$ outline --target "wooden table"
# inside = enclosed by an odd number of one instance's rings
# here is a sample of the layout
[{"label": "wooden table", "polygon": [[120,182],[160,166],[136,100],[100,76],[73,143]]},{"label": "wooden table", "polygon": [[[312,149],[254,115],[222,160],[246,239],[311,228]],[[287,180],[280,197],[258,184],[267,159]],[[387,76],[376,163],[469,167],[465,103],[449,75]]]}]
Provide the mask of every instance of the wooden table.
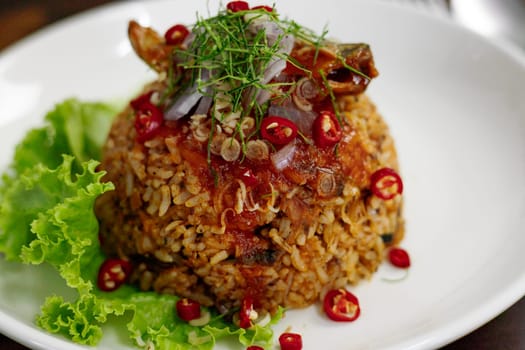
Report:
[{"label": "wooden table", "polygon": [[[0,50],[19,39],[46,25],[65,17],[84,10],[109,2],[109,0],[70,0],[66,1],[52,0],[22,0],[20,1],[0,1],[0,26],[2,30],[0,36]],[[443,348],[445,350],[474,349],[478,350],[483,349],[525,349],[525,297],[502,314],[487,324],[470,334]],[[27,348],[0,334],[0,350],[26,350]]]}]

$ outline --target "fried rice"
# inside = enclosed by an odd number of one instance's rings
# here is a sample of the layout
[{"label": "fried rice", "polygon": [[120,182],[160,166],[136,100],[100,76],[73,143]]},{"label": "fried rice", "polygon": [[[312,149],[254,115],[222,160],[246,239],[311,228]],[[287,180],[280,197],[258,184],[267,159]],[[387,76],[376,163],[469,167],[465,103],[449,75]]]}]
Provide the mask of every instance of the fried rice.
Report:
[{"label": "fried rice", "polygon": [[[244,124],[220,117],[214,125],[210,118],[213,108],[205,114],[190,113],[177,120],[165,120],[159,133],[146,140],[137,140],[136,110],[129,105],[116,117],[103,150],[103,158],[100,168],[108,172],[104,179],[115,183],[115,190],[104,194],[96,203],[102,246],[106,254],[130,260],[135,268],[129,281],[143,289],[187,297],[223,312],[238,308],[247,294],[256,300],[258,309],[273,312],[280,306],[295,308],[305,307],[317,301],[329,289],[345,287],[371,277],[383,260],[386,248],[403,239],[402,196],[383,201],[370,191],[370,175],[379,168],[399,169],[395,146],[386,124],[362,88],[325,97],[338,111],[342,137],[335,147],[321,148],[313,144],[311,135],[301,134],[286,146],[274,146],[257,133],[258,123],[247,118]],[[165,91],[170,83],[159,67],[159,79],[144,87],[144,93]],[[230,160],[231,149],[236,142],[241,143],[241,152]],[[280,152],[285,152],[284,161],[275,161]],[[292,55],[301,51],[296,44]],[[137,52],[144,58],[143,50]]]}]

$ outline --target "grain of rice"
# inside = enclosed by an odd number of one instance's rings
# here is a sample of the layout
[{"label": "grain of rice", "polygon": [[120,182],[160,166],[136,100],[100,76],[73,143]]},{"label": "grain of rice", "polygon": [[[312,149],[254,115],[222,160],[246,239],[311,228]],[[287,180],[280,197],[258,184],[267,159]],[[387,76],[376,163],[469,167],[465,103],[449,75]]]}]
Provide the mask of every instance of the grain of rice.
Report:
[{"label": "grain of rice", "polygon": [[[186,200],[184,203],[186,207],[191,208],[196,206],[204,202],[207,202],[209,199],[209,194],[206,192],[199,194],[192,197]],[[174,202],[176,201],[173,202],[176,204],[178,204]]]},{"label": "grain of rice", "polygon": [[300,246],[304,246],[306,243],[306,237],[304,233],[300,233],[297,237],[295,243]]},{"label": "grain of rice", "polygon": [[126,172],[125,175],[125,192],[127,197],[129,197],[132,195],[134,186],[134,180],[133,176],[130,172]]},{"label": "grain of rice", "polygon": [[141,157],[137,157],[137,152],[131,152],[128,158],[128,162],[138,179],[141,180],[145,179],[147,175],[145,170],[145,166],[142,162],[142,161]]},{"label": "grain of rice", "polygon": [[164,249],[159,249],[161,250],[155,250],[154,254],[155,258],[162,262],[167,263],[173,263],[174,261],[173,257]]},{"label": "grain of rice", "polygon": [[169,186],[163,184],[160,188],[161,194],[161,202],[159,208],[158,216],[160,217],[165,215],[167,212],[171,204],[171,195]]},{"label": "grain of rice", "polygon": [[184,191],[178,194],[174,197],[173,198],[173,204],[177,205],[181,205],[186,203],[192,196],[192,194],[191,193],[184,190]]},{"label": "grain of rice", "polygon": [[332,224],[335,220],[335,216],[333,211],[331,210],[325,210],[321,215],[319,218],[319,222],[324,225],[328,225]]},{"label": "grain of rice", "polygon": [[307,266],[300,255],[300,253],[296,246],[292,246],[291,249],[291,253],[290,255],[291,261],[293,265],[297,270],[302,271],[302,272],[307,271]]},{"label": "grain of rice", "polygon": [[217,264],[222,261],[228,258],[228,252],[224,250],[222,250],[211,257],[209,262],[212,266]]},{"label": "grain of rice", "polygon": [[142,254],[153,251],[154,247],[154,245],[152,239],[148,236],[143,236],[139,243],[138,251],[142,253]]}]

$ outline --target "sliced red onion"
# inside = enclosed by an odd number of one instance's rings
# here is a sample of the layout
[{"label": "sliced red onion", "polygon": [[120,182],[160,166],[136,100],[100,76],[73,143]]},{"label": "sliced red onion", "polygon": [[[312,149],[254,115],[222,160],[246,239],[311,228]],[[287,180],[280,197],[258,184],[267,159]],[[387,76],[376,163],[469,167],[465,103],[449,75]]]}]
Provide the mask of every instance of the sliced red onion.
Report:
[{"label": "sliced red onion", "polygon": [[199,84],[208,81],[210,77],[211,73],[209,69],[201,69],[201,75],[200,80],[195,81],[193,85],[188,87],[178,98],[170,108],[165,112],[164,117],[165,120],[177,120],[183,117],[188,114],[195,105],[200,101],[203,96],[203,91],[199,91]]},{"label": "sliced red onion", "polygon": [[270,19],[268,15],[268,14],[263,13],[259,13],[249,12],[244,15],[244,21],[248,23],[248,29],[254,34],[255,34],[260,30],[260,26],[261,24],[269,21]]},{"label": "sliced red onion", "polygon": [[197,35],[199,34],[203,34],[205,32],[205,28],[201,27],[196,27],[198,28],[193,28],[190,33],[186,37],[182,43],[182,47],[187,49],[191,47],[193,44]]},{"label": "sliced red onion", "polygon": [[198,85],[196,81],[192,86],[188,87],[179,97],[171,107],[165,112],[164,117],[165,120],[177,120],[187,115],[190,111],[197,103],[203,96],[198,90]]},{"label": "sliced red onion", "polygon": [[173,60],[178,63],[183,63],[188,61],[192,55],[191,52],[196,36],[196,34],[194,30],[192,30],[186,37],[181,44],[181,48],[184,50],[178,50],[174,52]]},{"label": "sliced red onion", "polygon": [[186,37],[183,41],[181,46],[186,49],[192,46],[193,43],[195,39],[196,35],[192,30]]},{"label": "sliced red onion", "polygon": [[286,60],[275,56],[272,58],[265,71],[263,77],[261,81],[262,84],[266,84],[271,81],[271,80],[282,72],[286,67]]},{"label": "sliced red onion", "polygon": [[296,149],[296,145],[294,140],[276,152],[270,155],[271,160],[276,170],[281,171],[288,166],[289,166],[293,159]]},{"label": "sliced red onion", "polygon": [[265,84],[281,73],[286,67],[286,59],[279,55],[283,54],[288,56],[292,51],[295,39],[294,39],[293,35],[288,34],[283,36],[283,32],[281,28],[279,28],[275,22],[269,22],[277,27],[277,29],[275,29],[273,34],[266,31],[269,45],[273,45],[278,37],[282,36],[279,42],[279,48],[275,56],[273,56],[266,69],[264,73],[262,83]]},{"label": "sliced red onion", "polygon": [[[270,82],[274,78],[278,76],[286,67],[286,60],[274,56],[271,60],[268,66],[265,71],[263,76],[260,82],[262,84],[266,84]],[[267,89],[261,88],[263,89],[258,89],[255,93],[255,97],[257,104],[261,105],[265,103],[269,100],[271,96],[271,92]],[[248,96],[253,96],[255,91],[250,89]]]},{"label": "sliced red onion", "polygon": [[297,126],[300,132],[304,135],[308,137],[312,137],[312,127],[313,123],[317,116],[317,113],[313,111],[307,111],[301,110],[296,107],[292,104],[285,105],[271,105],[268,110],[268,115],[273,115],[282,117],[290,120],[294,122]]},{"label": "sliced red onion", "polygon": [[273,46],[279,36],[283,34],[282,30],[276,23],[271,21],[267,16],[262,15],[255,18],[250,18],[249,20],[248,29],[254,34],[264,30],[266,35],[269,46]]},{"label": "sliced red onion", "polygon": [[279,43],[279,48],[280,46],[279,52],[288,55],[290,54],[294,46],[295,42],[295,38],[294,36],[290,34],[285,34],[287,35],[284,35]]},{"label": "sliced red onion", "polygon": [[269,46],[273,46],[276,42],[279,37],[283,35],[283,30],[274,22],[272,22],[268,21],[263,24],[263,28],[264,28],[266,34],[267,40]]},{"label": "sliced red onion", "polygon": [[[268,45],[272,46],[278,43],[278,49],[275,55],[271,59],[264,72],[261,80],[261,84],[266,84],[276,77],[285,69],[287,64],[284,56],[290,54],[293,48],[295,40],[294,36],[290,34],[285,35],[283,30],[277,23],[273,21],[266,15],[255,15],[251,16],[245,16],[245,20],[249,22],[248,27],[250,31],[254,34],[264,29]],[[272,94],[264,89],[260,89],[256,94],[256,99],[257,103],[262,104],[268,101]]]},{"label": "sliced red onion", "polygon": [[[286,67],[286,60],[280,57],[274,56],[271,60],[264,72],[263,77],[261,80],[261,84],[266,84],[279,75]],[[266,89],[262,89],[257,92],[256,100],[258,104],[262,104],[266,102],[271,97],[271,93]]]},{"label": "sliced red onion", "polygon": [[213,97],[209,95],[205,94],[200,100],[195,111],[195,114],[207,114],[211,106],[213,101]]},{"label": "sliced red onion", "polygon": [[293,48],[294,43],[295,39],[293,35],[289,34],[284,35],[284,31],[277,23],[267,19],[267,17],[261,17],[253,20],[249,25],[249,29],[254,33],[264,30],[266,35],[268,46],[273,46],[279,39],[279,48],[278,52],[281,53],[289,54]]},{"label": "sliced red onion", "polygon": [[256,102],[260,105],[261,105],[267,102],[271,97],[271,93],[269,90],[263,89],[259,89],[256,98]]},{"label": "sliced red onion", "polygon": [[[290,34],[284,35],[283,29],[276,23],[261,17],[252,21],[249,26],[251,30],[255,33],[264,29],[266,35],[268,46],[273,46],[279,39],[278,46],[279,48],[276,53],[278,55],[280,54],[289,55],[293,48],[295,40],[294,36]],[[263,75],[266,77],[272,78],[282,71],[286,66],[286,61],[281,57],[274,56],[268,65],[266,71],[270,72]]]},{"label": "sliced red onion", "polygon": [[279,83],[288,83],[292,82],[292,77],[284,73],[281,73],[274,78],[274,82]]}]

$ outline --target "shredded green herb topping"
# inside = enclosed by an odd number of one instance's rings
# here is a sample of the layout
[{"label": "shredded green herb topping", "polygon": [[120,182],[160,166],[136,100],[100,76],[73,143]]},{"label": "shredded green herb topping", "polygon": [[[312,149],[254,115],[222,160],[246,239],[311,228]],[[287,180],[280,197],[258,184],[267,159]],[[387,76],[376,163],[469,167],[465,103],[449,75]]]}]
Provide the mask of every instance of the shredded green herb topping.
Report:
[{"label": "shredded green herb topping", "polygon": [[[281,44],[284,38],[290,35],[313,45],[319,49],[324,39],[325,32],[320,36],[292,21],[281,21],[275,11],[271,13],[261,9],[230,13],[222,10],[216,17],[206,18],[199,17],[192,31],[195,37],[191,46],[187,50],[181,49],[176,49],[176,55],[183,58],[183,62],[178,65],[187,70],[193,70],[191,84],[196,81],[199,85],[199,90],[205,94],[208,86],[213,87],[219,84],[229,85],[230,89],[223,91],[231,98],[234,112],[243,109],[243,114],[248,114],[255,108],[258,115],[262,114],[255,102],[255,96],[251,95],[251,100],[247,102],[248,109],[242,107],[244,97],[248,89],[254,88],[270,90],[280,83],[261,83],[265,71],[271,63],[274,63],[276,58],[281,58],[294,65],[300,66],[287,55],[281,52]],[[269,42],[265,28],[253,33],[250,27],[264,16],[264,20],[276,24],[283,33],[275,33],[277,37],[273,43]],[[203,81],[198,79],[204,75],[204,71],[213,71],[209,80]]]},{"label": "shredded green herb topping", "polygon": [[[257,94],[264,90],[270,93],[281,86],[290,85],[290,82],[265,81],[264,73],[280,59],[304,71],[306,75],[310,73],[307,68],[303,67],[287,54],[283,52],[282,46],[285,40],[298,39],[320,49],[327,33],[326,29],[320,36],[291,20],[280,20],[275,10],[271,13],[263,9],[257,9],[232,13],[224,10],[214,17],[206,18],[199,16],[191,32],[195,38],[188,49],[177,48],[174,53],[180,67],[186,72],[191,72],[190,78],[186,82],[186,86],[197,84],[198,91],[205,96],[211,96],[216,104],[225,101],[231,102],[231,112],[240,114],[235,130],[240,137],[243,150],[245,145],[243,134],[239,132],[243,118],[247,116],[255,117],[256,130],[259,130],[260,123],[267,110],[267,103],[262,105],[257,102]],[[212,114],[212,118],[222,121],[226,114],[222,113]],[[180,76],[172,74],[171,81],[180,81]],[[257,26],[260,21],[271,23],[261,27]],[[273,28],[275,32],[267,33],[268,28]],[[268,40],[270,36],[275,36],[272,41]]]}]

